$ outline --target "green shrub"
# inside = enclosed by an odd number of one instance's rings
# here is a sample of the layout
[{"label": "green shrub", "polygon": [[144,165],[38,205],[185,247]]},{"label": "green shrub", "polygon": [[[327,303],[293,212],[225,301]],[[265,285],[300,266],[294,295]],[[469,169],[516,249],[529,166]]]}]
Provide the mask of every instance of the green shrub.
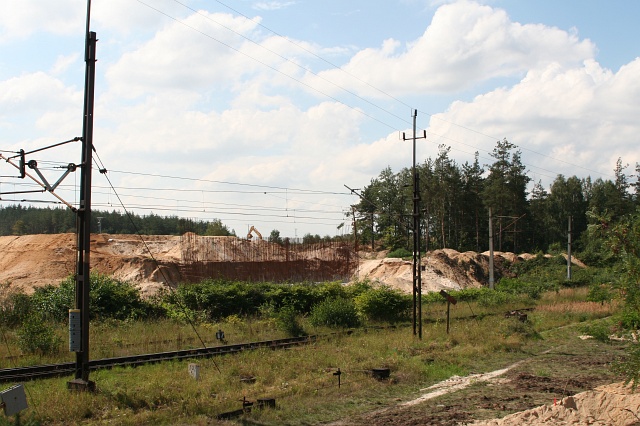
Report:
[{"label": "green shrub", "polygon": [[91,317],[95,319],[104,319],[109,318],[121,320],[132,318],[132,319],[145,318],[148,316],[147,304],[142,299],[139,290],[131,283],[117,280],[109,276],[102,274],[91,274],[90,295]]},{"label": "green shrub", "polygon": [[513,278],[502,278],[496,285],[496,290],[513,295],[517,295],[524,294],[535,300],[540,298],[542,293],[545,291],[544,285],[537,283],[524,281]]},{"label": "green shrub", "polygon": [[591,336],[596,340],[605,343],[609,343],[610,341],[611,328],[609,323],[604,321],[598,321],[600,322],[595,322],[587,326],[582,327],[581,331],[585,334]]},{"label": "green shrub", "polygon": [[[448,292],[459,301],[464,301],[468,302],[472,301],[476,301],[480,298],[485,294],[495,292],[487,287],[477,288],[471,288],[461,289],[463,290]],[[434,295],[438,300],[438,301],[442,301],[442,296],[435,292]]]},{"label": "green shrub", "polygon": [[507,293],[495,290],[491,290],[481,293],[480,297],[478,297],[477,302],[479,306],[488,307],[495,307],[503,305],[512,301],[516,299],[516,297]]},{"label": "green shrub", "polygon": [[46,319],[64,323],[68,318],[68,312],[74,305],[75,284],[73,278],[69,277],[58,286],[50,285],[36,289],[32,295],[32,304],[34,311],[41,313]]},{"label": "green shrub", "polygon": [[351,300],[342,298],[336,299],[327,299],[314,306],[311,312],[310,319],[311,324],[315,326],[326,326],[336,328],[350,328],[359,326],[360,322],[354,302]]},{"label": "green shrub", "polygon": [[625,377],[625,385],[631,383],[632,385],[632,390],[635,391],[640,381],[640,344],[634,343],[629,346],[626,353],[626,357],[620,360],[614,362],[612,367],[613,371]]},{"label": "green shrub", "polygon": [[354,299],[361,294],[368,291],[372,289],[373,287],[371,283],[368,279],[363,279],[365,280],[360,280],[353,283],[345,287],[346,292],[348,298]]},{"label": "green shrub", "polygon": [[[122,320],[130,318],[139,319],[162,315],[162,311],[157,304],[143,300],[138,289],[132,283],[120,281],[103,274],[91,274],[90,281],[90,319],[105,319],[109,318]],[[47,286],[36,289],[31,297],[31,304],[34,310],[42,314],[46,319],[61,322],[67,321],[68,312],[75,304],[75,277],[68,277],[58,286]]]},{"label": "green shrub", "polygon": [[405,294],[389,287],[379,287],[362,293],[355,298],[354,303],[359,314],[364,318],[375,321],[384,321],[392,323],[409,320],[410,314],[410,310],[412,306],[411,296]]},{"label": "green shrub", "polygon": [[621,326],[625,329],[632,330],[636,330],[640,329],[640,311],[632,307],[624,306],[622,310],[617,317]]},{"label": "green shrub", "polygon": [[291,306],[284,306],[275,316],[277,327],[285,332],[292,337],[296,337],[303,336],[307,334],[301,324],[298,318],[298,314],[295,309]]},{"label": "green shrub", "polygon": [[398,248],[388,253],[387,257],[390,258],[409,258],[413,256],[413,253],[408,250],[404,248]]},{"label": "green shrub", "polygon": [[588,301],[594,302],[598,302],[602,304],[611,302],[615,296],[611,289],[610,285],[604,284],[592,284],[589,289],[589,292],[586,299]]},{"label": "green shrub", "polygon": [[0,297],[0,324],[9,327],[15,327],[22,323],[32,313],[31,297],[21,292],[8,292]]},{"label": "green shrub", "polygon": [[37,314],[33,314],[24,321],[23,325],[17,330],[19,348],[25,353],[45,355],[58,353],[63,340],[56,335],[53,328],[46,324],[44,320]]}]

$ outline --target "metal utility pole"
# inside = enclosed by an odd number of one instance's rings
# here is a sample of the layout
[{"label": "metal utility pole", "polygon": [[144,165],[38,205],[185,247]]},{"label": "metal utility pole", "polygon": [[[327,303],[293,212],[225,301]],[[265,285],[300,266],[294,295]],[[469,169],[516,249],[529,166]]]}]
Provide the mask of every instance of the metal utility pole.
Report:
[{"label": "metal utility pole", "polygon": [[489,288],[494,290],[494,255],[493,238],[494,240],[493,232],[492,213],[492,209],[490,206],[489,211],[489,247],[490,251],[489,260]]},{"label": "metal utility pole", "polygon": [[572,278],[572,260],[571,262],[572,254],[572,216],[569,216],[568,221],[568,235],[567,258],[567,280],[571,280]]},{"label": "metal utility pole", "polygon": [[[416,139],[426,139],[426,129],[421,137],[417,137],[416,132],[417,110],[413,110],[412,114],[413,120],[413,136],[410,138],[413,142],[413,163],[412,167],[413,189],[413,267],[412,276],[413,274],[413,334],[416,335],[416,324],[418,327],[418,336],[422,340],[422,307],[421,268],[420,240],[420,202],[419,179],[418,173],[416,169]],[[408,140],[403,132],[403,140]]]},{"label": "metal utility pole", "polygon": [[[93,139],[93,124],[94,102],[96,50],[96,33],[89,31],[91,0],[87,1],[87,13],[85,55],[85,86],[81,173],[79,206],[77,212],[77,264],[75,294],[75,309],[70,311],[70,349],[76,352],[76,364],[75,379],[67,383],[70,389],[85,390],[95,390],[95,383],[89,380],[89,315],[90,267],[90,231],[91,209],[91,182]],[[78,335],[80,342],[73,341],[72,335],[79,330],[71,330],[77,325],[80,329]]]},{"label": "metal utility pole", "polygon": [[358,243],[357,228],[356,211],[356,207],[352,205],[352,209],[353,225],[354,245],[354,251],[357,255],[358,251]]}]

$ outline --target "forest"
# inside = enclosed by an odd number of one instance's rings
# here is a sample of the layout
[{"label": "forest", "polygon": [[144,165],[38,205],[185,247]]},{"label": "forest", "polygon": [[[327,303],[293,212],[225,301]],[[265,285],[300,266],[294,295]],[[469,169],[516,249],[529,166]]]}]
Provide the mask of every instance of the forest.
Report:
[{"label": "forest", "polygon": [[[180,235],[186,232],[194,232],[200,235],[227,236],[235,234],[219,220],[207,221],[201,221],[175,216],[161,216],[153,214],[143,216],[115,211],[103,211],[93,210],[91,218],[91,232],[101,232],[115,234],[170,235]],[[0,207],[0,235],[52,234],[59,233],[76,233],[76,214],[67,208],[40,208],[18,204]]]},{"label": "forest", "polygon": [[[590,224],[595,225],[600,221],[615,222],[635,211],[638,204],[640,165],[635,165],[635,176],[624,174],[628,167],[619,158],[613,170],[612,180],[557,176],[548,189],[539,182],[531,182],[517,146],[505,139],[497,142],[491,154],[493,164],[481,165],[476,151],[474,163],[457,164],[450,156],[450,146],[440,145],[437,157],[416,165],[419,184],[419,202],[422,249],[452,248],[461,251],[485,251],[489,249],[489,211],[492,216],[494,249],[500,251],[525,252],[552,251],[567,248],[569,221],[571,217],[573,247],[587,256],[601,252],[584,232]],[[410,247],[412,243],[413,183],[412,168],[406,168],[396,173],[387,167],[362,190],[361,200],[353,211],[362,244],[380,244],[388,248]]]}]

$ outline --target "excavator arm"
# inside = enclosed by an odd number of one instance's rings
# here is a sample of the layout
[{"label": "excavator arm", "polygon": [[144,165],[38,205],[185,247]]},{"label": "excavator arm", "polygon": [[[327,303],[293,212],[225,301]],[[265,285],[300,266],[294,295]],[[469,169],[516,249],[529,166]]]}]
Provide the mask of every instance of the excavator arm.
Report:
[{"label": "excavator arm", "polygon": [[250,240],[253,238],[252,232],[255,233],[258,238],[258,239],[262,240],[263,239],[261,233],[253,226],[252,225],[247,235],[247,239]]}]

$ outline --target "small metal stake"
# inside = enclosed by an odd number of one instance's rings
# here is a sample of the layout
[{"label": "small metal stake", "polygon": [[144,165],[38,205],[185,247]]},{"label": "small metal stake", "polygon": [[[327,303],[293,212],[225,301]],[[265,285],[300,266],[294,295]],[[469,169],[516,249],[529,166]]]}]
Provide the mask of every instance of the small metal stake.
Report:
[{"label": "small metal stake", "polygon": [[342,375],[340,368],[338,368],[336,372],[333,373],[333,375],[338,377],[338,386],[340,389],[341,385],[341,373]]}]

